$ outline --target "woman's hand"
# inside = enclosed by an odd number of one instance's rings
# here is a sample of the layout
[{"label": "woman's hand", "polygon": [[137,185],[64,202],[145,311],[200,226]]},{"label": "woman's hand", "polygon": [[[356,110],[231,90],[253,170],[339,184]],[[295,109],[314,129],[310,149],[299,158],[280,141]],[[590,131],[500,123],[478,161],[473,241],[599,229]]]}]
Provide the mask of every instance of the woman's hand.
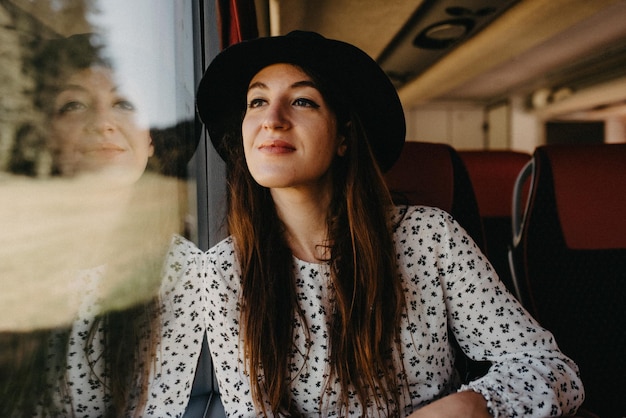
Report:
[{"label": "woman's hand", "polygon": [[414,412],[408,418],[475,418],[493,418],[487,409],[487,402],[480,393],[472,391],[464,391],[452,394],[438,400]]}]

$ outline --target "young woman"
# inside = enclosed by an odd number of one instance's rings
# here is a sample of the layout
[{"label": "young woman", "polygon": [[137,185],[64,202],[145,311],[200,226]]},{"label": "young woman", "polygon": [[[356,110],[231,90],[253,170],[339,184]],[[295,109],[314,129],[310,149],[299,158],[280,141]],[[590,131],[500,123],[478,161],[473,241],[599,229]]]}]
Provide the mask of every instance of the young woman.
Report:
[{"label": "young woman", "polygon": [[[135,98],[126,91],[113,66],[102,55],[102,46],[93,35],[75,35],[68,38],[48,41],[36,61],[39,78],[38,103],[45,116],[47,142],[52,158],[52,175],[43,185],[62,195],[58,202],[67,202],[65,213],[52,220],[77,220],[61,229],[69,245],[55,252],[47,247],[41,258],[54,258],[63,271],[48,271],[49,275],[63,276],[63,287],[54,289],[62,294],[74,315],[69,324],[61,323],[53,331],[10,335],[19,341],[17,356],[27,356],[18,367],[9,367],[13,381],[1,382],[3,416],[121,417],[182,416],[188,403],[205,327],[202,311],[202,285],[182,276],[177,260],[183,255],[169,253],[170,243],[179,240],[182,227],[179,196],[182,184],[179,179],[161,175],[159,167],[147,171],[148,161],[158,151]],[[40,236],[44,242],[54,237]],[[161,153],[160,162],[168,157]]]},{"label": "young woman", "polygon": [[[197,107],[214,145],[227,164],[229,237],[205,254],[197,252],[190,259],[208,268],[208,338],[223,401],[228,416],[283,416],[544,417],[573,413],[583,401],[583,389],[575,364],[560,352],[551,334],[536,323],[502,285],[488,261],[467,234],[446,212],[430,207],[394,207],[381,175],[395,162],[405,140],[404,114],[395,90],[379,66],[357,47],[312,33],[293,32],[285,36],[259,39],[231,46],[216,57],[207,70],[198,88]],[[453,337],[468,357],[493,363],[485,376],[462,386],[454,367]]]}]

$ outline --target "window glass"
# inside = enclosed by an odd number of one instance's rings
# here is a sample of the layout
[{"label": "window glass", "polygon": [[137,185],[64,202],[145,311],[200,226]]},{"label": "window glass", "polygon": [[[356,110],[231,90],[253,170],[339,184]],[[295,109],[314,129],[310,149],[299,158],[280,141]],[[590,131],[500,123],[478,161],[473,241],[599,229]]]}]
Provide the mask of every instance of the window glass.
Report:
[{"label": "window glass", "polygon": [[0,204],[0,272],[3,288],[0,294],[0,375],[6,377],[18,372],[41,373],[28,360],[43,342],[36,336],[70,325],[82,311],[96,305],[100,312],[129,309],[157,296],[161,282],[161,269],[172,238],[180,235],[198,243],[195,168],[198,137],[194,120],[194,35],[192,2],[158,0],[0,0]]},{"label": "window glass", "polygon": [[[143,257],[151,238],[175,232],[195,237],[194,190],[190,185],[187,167],[196,147],[198,137],[194,131],[194,75],[191,10],[181,2],[145,0],[141,1],[13,0],[0,3],[3,73],[0,79],[1,98],[0,107],[0,191],[4,203],[0,204],[2,276],[5,280],[0,325],[4,329],[24,329],[48,326],[70,319],[76,309],[66,289],[73,293],[70,271],[116,261],[122,269]],[[139,284],[127,282],[123,276],[107,284],[111,293],[119,292],[126,304],[145,296],[138,292],[120,291],[135,288]],[[99,131],[117,128],[120,137],[109,137]],[[38,301],[24,306],[23,300]]]}]

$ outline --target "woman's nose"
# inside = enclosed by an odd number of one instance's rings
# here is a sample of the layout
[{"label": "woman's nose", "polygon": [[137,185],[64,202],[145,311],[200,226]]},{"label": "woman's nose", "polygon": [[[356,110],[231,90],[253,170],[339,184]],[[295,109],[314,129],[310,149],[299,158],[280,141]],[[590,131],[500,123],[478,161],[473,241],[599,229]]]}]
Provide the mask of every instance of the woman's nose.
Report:
[{"label": "woman's nose", "polygon": [[283,129],[287,128],[290,124],[288,119],[287,112],[283,105],[280,103],[273,103],[268,105],[263,122],[263,127],[267,129]]},{"label": "woman's nose", "polygon": [[88,127],[89,129],[101,134],[114,131],[116,126],[113,111],[113,109],[103,106],[94,106],[92,109],[91,115]]}]

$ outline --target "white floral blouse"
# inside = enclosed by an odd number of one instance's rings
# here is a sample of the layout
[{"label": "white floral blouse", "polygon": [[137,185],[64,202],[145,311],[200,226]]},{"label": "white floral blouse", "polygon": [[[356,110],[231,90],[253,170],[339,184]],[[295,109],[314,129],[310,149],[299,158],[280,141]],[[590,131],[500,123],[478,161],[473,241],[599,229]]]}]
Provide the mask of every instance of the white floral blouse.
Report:
[{"label": "white floral blouse", "polygon": [[[398,265],[401,270],[407,308],[401,327],[402,359],[407,376],[398,380],[398,385],[407,385],[404,410],[407,415],[432,401],[459,390],[473,390],[481,393],[487,400],[490,412],[496,417],[540,417],[573,414],[584,399],[584,393],[576,365],[559,351],[552,334],[537,324],[505,288],[484,256],[462,228],[444,211],[425,207],[403,207],[393,212]],[[192,264],[199,268],[207,287],[207,330],[210,349],[225,411],[229,417],[252,417],[261,415],[254,408],[239,333],[240,275],[232,241],[229,237],[205,253],[196,250]],[[290,358],[292,397],[302,413],[311,416],[337,416],[337,399],[322,393],[329,371],[327,350],[331,309],[329,305],[329,270],[327,265],[305,262],[294,258],[299,302],[307,317],[310,340],[299,322],[294,331],[294,345]],[[450,343],[449,328],[465,353],[475,360],[489,360],[493,364],[486,375],[466,385],[460,386],[454,367],[454,350]],[[355,401],[348,412],[349,416],[361,416],[361,410]],[[187,245],[181,252],[190,253]]]},{"label": "white floral blouse", "polygon": [[[161,418],[183,416],[190,398],[195,373],[205,331],[205,287],[193,257],[199,250],[190,242],[179,236],[174,236],[164,266],[164,272],[160,290],[161,339],[154,361],[146,407],[138,416],[145,417],[151,416]],[[99,308],[97,288],[105,273],[104,266],[81,272],[79,280],[83,282],[81,298],[81,308],[77,319],[73,324],[68,340],[66,376],[67,388],[65,394],[60,390],[62,383],[53,381],[53,415],[59,417],[96,418],[105,416],[106,405],[109,400],[103,381],[105,374],[102,356],[104,340],[104,332],[101,326],[96,332],[95,336],[86,350],[86,343],[89,332]],[[65,344],[54,337],[49,343],[57,350],[63,350],[60,344]]]},{"label": "white floral blouse", "polygon": [[[472,389],[484,395],[494,417],[533,417],[556,416],[573,413],[582,402],[584,395],[576,365],[559,351],[552,335],[538,325],[506,290],[483,255],[461,227],[446,213],[434,208],[410,207],[396,210],[392,215],[397,225],[394,236],[405,292],[407,311],[402,323],[402,360],[408,377],[398,379],[398,385],[407,385],[404,410],[406,415],[432,401],[455,391]],[[205,252],[183,238],[175,236],[166,262],[161,294],[162,337],[146,407],[142,416],[181,417],[187,406],[205,328],[226,414],[230,417],[255,417],[260,415],[254,408],[250,393],[249,376],[245,373],[239,333],[239,309],[240,277],[231,237]],[[301,323],[297,323],[289,369],[293,371],[291,393],[304,416],[337,416],[337,399],[321,395],[328,373],[327,350],[330,313],[328,265],[305,262],[294,258],[299,302],[307,317],[310,335],[308,340]],[[107,399],[103,385],[95,376],[102,375],[102,365],[98,361],[91,370],[84,351],[85,340],[98,303],[86,294],[84,308],[71,333],[67,367],[68,397],[58,400],[61,416],[102,417]],[[461,387],[454,369],[454,350],[450,344],[449,328],[465,353],[474,359],[491,361],[493,365],[485,376]],[[100,330],[91,347],[93,359],[102,351],[102,335]],[[361,416],[361,408],[354,402],[348,416]],[[102,272],[95,268],[90,279],[96,282]],[[309,357],[302,357],[305,345],[309,347]]]}]

